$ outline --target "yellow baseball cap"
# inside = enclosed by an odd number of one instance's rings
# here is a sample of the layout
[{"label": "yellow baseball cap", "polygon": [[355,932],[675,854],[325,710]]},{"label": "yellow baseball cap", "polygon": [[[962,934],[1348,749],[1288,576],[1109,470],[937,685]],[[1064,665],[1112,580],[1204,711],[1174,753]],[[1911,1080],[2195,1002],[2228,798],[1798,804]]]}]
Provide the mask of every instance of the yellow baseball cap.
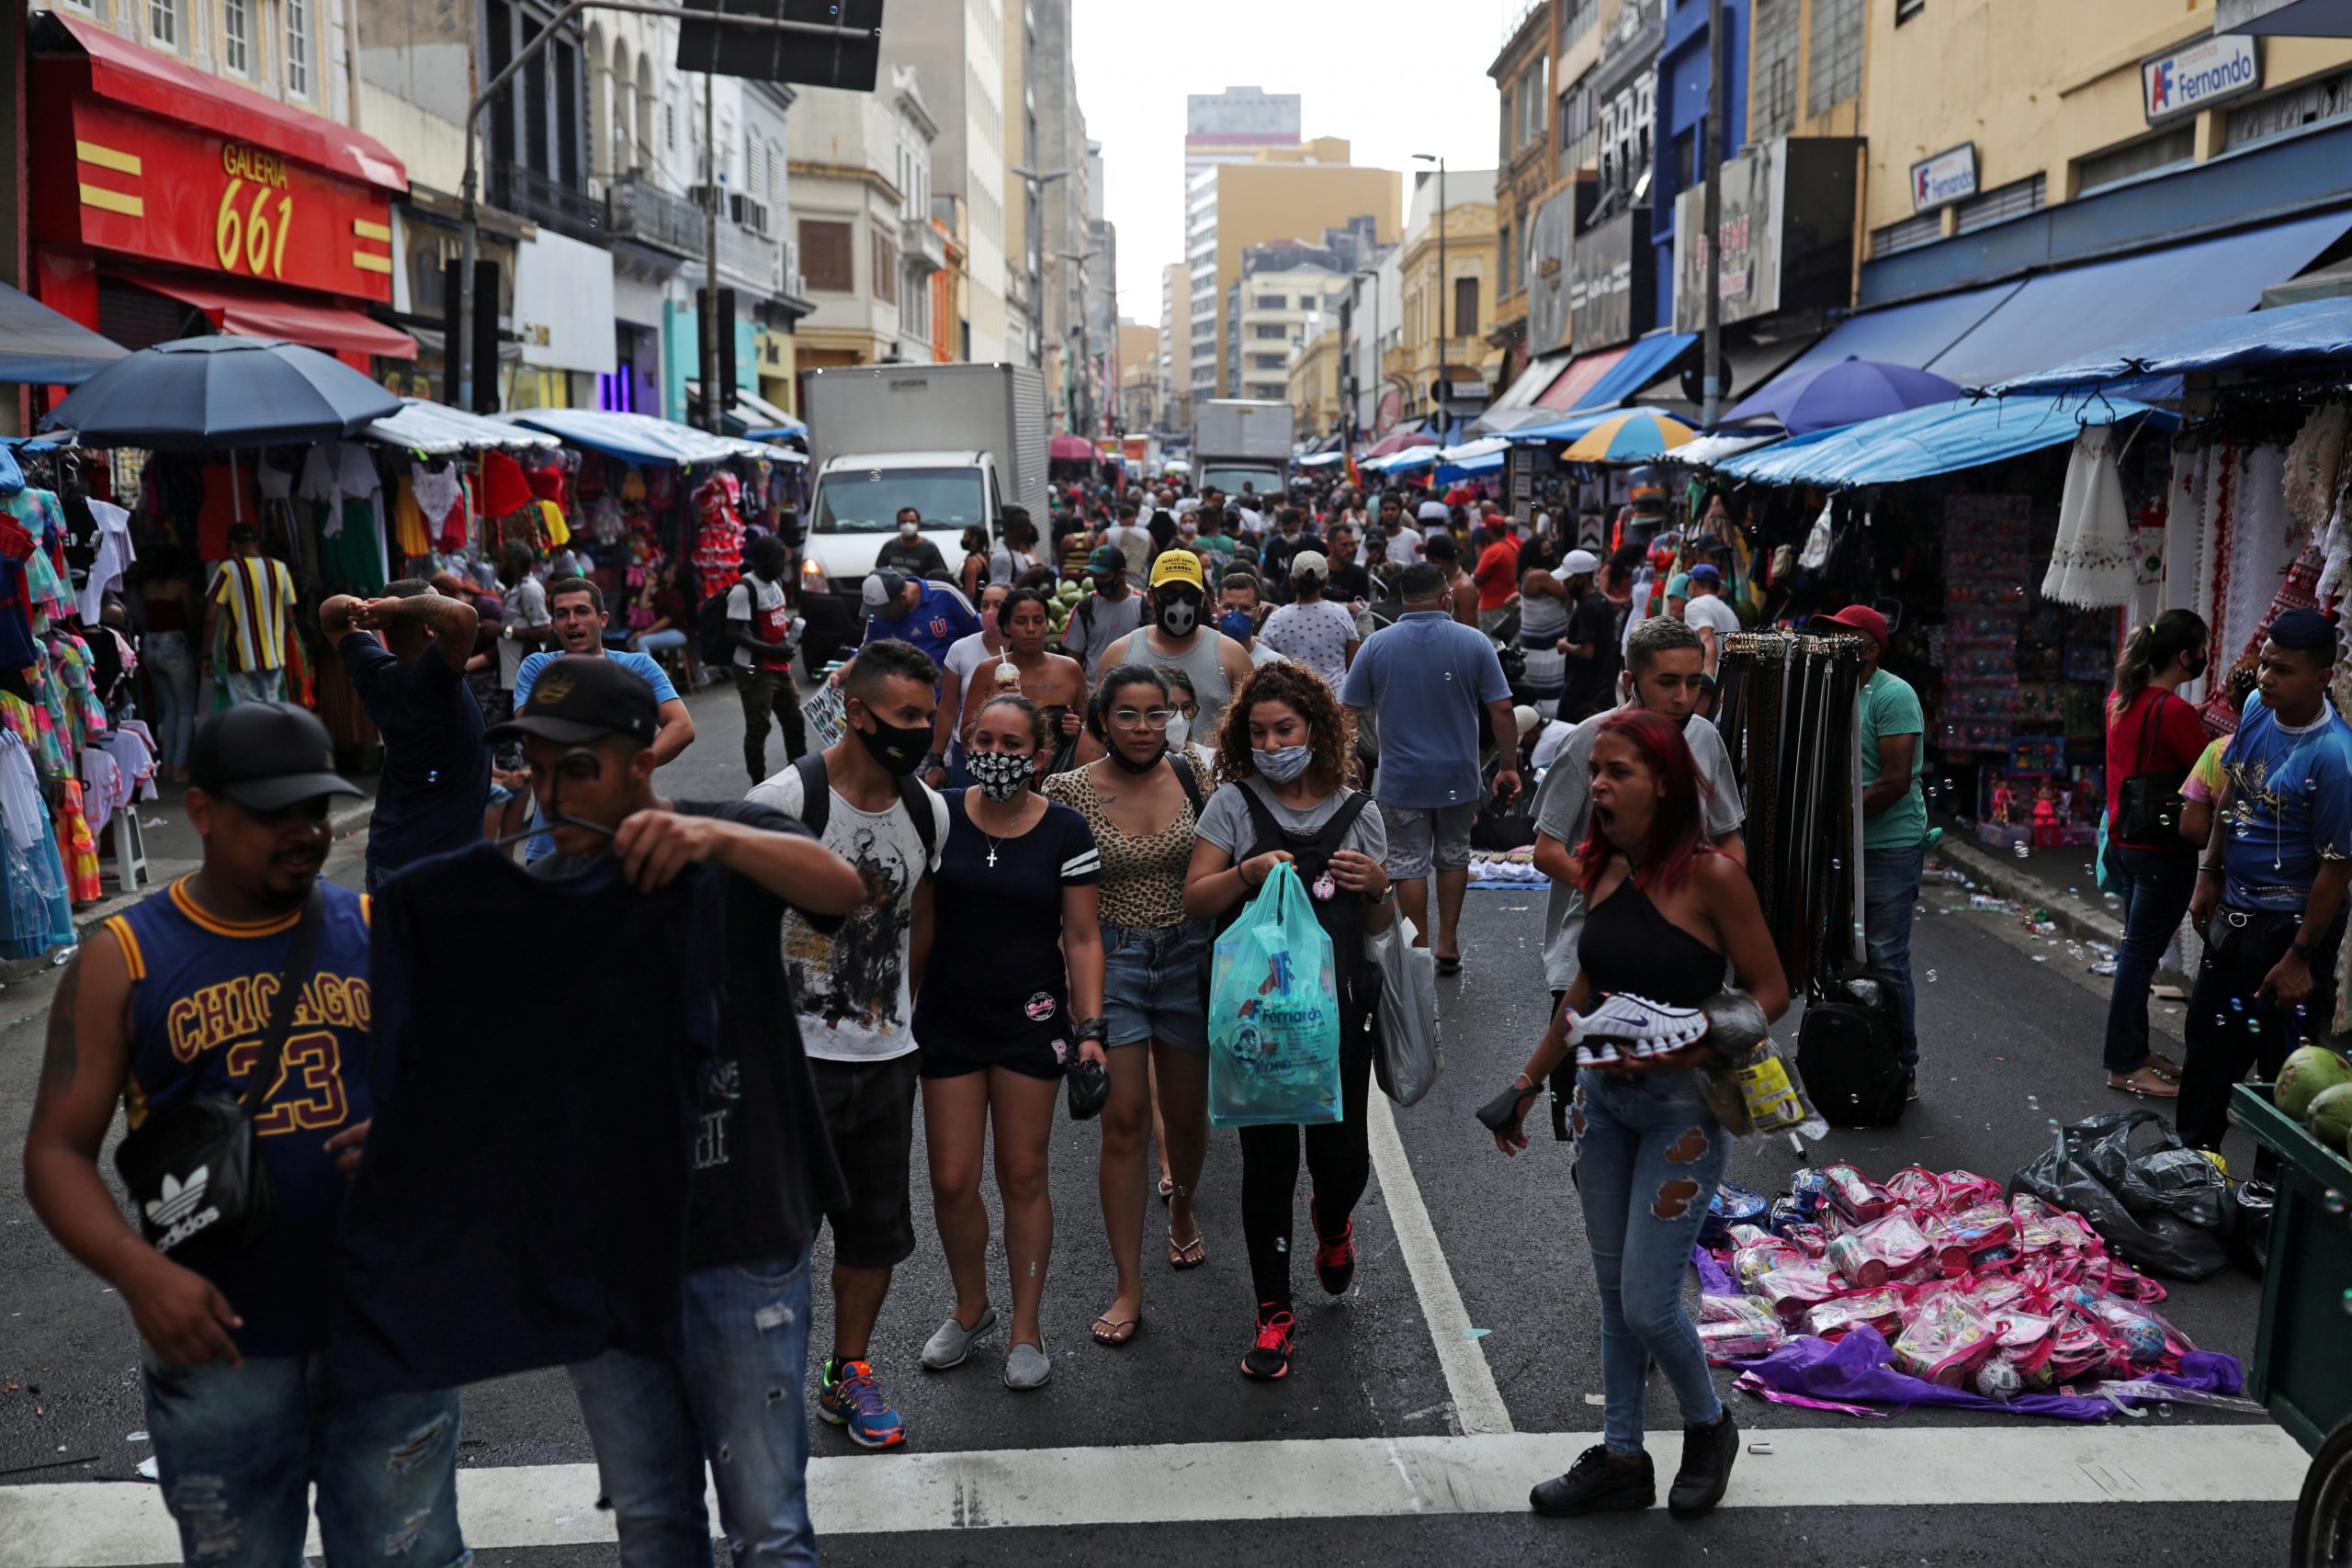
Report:
[{"label": "yellow baseball cap", "polygon": [[1205,583],[1199,559],[1188,550],[1170,548],[1163,551],[1156,559],[1149,579],[1149,586],[1156,588],[1171,582],[1188,585],[1205,592]]}]

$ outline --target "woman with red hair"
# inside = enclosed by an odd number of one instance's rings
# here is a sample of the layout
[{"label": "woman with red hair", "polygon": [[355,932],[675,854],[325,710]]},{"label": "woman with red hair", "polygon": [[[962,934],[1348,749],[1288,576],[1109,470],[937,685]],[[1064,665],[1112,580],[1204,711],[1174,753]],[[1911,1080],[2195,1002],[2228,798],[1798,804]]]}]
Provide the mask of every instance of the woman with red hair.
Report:
[{"label": "woman with red hair", "polygon": [[1675,1518],[1698,1518],[1720,1501],[1737,1447],[1737,1432],[1715,1389],[1679,1290],[1692,1245],[1726,1162],[1730,1135],[1708,1109],[1697,1065],[1712,1048],[1699,1007],[1724,989],[1726,965],[1770,1019],[1786,1011],[1790,988],[1744,867],[1706,842],[1700,815],[1701,779],[1680,728],[1656,713],[1627,709],[1602,721],[1590,759],[1591,829],[1577,857],[1588,910],[1578,949],[1581,972],[1519,1080],[1515,1120],[1495,1138],[1506,1156],[1526,1146],[1524,1111],[1572,1043],[1579,1064],[1570,1121],[1577,1146],[1577,1179],[1601,1309],[1605,1443],[1586,1450],[1567,1473],[1536,1485],[1530,1501],[1537,1512],[1562,1517],[1652,1506],[1657,1488],[1642,1439],[1645,1364],[1653,1357],[1677,1392],[1685,1428],[1682,1461],[1668,1498]]}]

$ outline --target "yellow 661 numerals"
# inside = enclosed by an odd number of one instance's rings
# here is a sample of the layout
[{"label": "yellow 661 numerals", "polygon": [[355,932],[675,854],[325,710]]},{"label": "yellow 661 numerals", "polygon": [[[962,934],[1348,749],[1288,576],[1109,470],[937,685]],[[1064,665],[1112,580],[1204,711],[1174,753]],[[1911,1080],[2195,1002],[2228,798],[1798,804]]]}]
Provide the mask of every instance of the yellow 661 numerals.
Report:
[{"label": "yellow 661 numerals", "polygon": [[[223,191],[216,211],[216,249],[220,266],[229,271],[246,270],[254,275],[282,278],[284,256],[293,205],[291,194],[256,183],[248,207],[242,202],[248,180],[232,176]],[[274,222],[269,209],[272,197],[276,197]]]}]

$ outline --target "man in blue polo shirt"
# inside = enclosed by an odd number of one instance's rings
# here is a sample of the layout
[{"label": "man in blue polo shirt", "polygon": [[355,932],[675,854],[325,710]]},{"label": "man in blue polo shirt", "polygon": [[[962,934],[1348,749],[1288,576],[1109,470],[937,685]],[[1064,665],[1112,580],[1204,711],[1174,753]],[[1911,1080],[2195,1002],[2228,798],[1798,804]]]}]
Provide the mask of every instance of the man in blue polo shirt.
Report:
[{"label": "man in blue polo shirt", "polygon": [[[1434,952],[1441,975],[1459,973],[1458,920],[1468,886],[1472,825],[1482,799],[1478,707],[1487,706],[1498,737],[1517,735],[1510,689],[1490,637],[1453,620],[1447,606],[1451,589],[1442,570],[1422,561],[1407,568],[1400,578],[1401,618],[1365,639],[1338,694],[1352,717],[1377,708],[1381,751],[1374,792],[1388,837],[1388,875],[1396,886],[1401,908],[1419,929],[1416,945],[1430,945],[1427,886],[1433,869],[1438,882],[1438,919]],[[1520,788],[1511,751],[1495,778],[1498,796],[1506,799]]]},{"label": "man in blue polo shirt", "polygon": [[955,642],[981,630],[979,618],[961,592],[953,586],[886,570],[874,572],[865,578],[861,595],[869,617],[861,645],[889,639],[905,641],[924,651],[941,669],[945,667],[946,654]]}]

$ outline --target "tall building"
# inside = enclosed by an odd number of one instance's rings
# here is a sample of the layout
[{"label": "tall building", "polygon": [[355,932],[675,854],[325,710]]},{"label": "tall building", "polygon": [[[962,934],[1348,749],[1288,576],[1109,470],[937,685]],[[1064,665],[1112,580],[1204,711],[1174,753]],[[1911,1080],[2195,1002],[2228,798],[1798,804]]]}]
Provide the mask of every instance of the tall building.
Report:
[{"label": "tall building", "polygon": [[1055,395],[1057,430],[1081,434],[1100,405],[1085,367],[1084,304],[1088,276],[1102,261],[1090,255],[1089,213],[1095,204],[1084,115],[1080,103],[1072,54],[1072,0],[1025,0],[1024,10],[1034,22],[1027,88],[1035,109],[1039,164],[1029,165],[1043,177],[1035,191],[1043,288],[1039,329],[1047,382]]},{"label": "tall building", "polygon": [[[1557,346],[1556,340],[1535,344],[1529,330],[1529,287],[1537,271],[1538,212],[1558,188],[1560,143],[1553,132],[1555,58],[1562,39],[1563,0],[1538,0],[1523,15],[1487,71],[1498,93],[1498,165],[1497,190],[1497,276],[1488,340],[1500,355],[1498,385],[1518,376],[1531,354]],[[1589,26],[1597,8],[1592,0],[1577,7]],[[1564,250],[1553,259],[1565,262]]]},{"label": "tall building", "polygon": [[1017,30],[1022,11],[1009,0],[893,0],[882,40],[883,66],[910,62],[918,68],[922,93],[939,129],[930,152],[933,192],[961,204],[967,232],[957,237],[966,250],[963,319],[956,323],[956,359],[987,362],[1013,356],[1006,301],[1008,288],[1006,257],[1021,254],[1020,235],[1007,227],[1006,184],[1023,124],[1021,110],[1006,108],[1006,15],[1011,8]]},{"label": "tall building", "polygon": [[1192,400],[1231,395],[1228,370],[1232,344],[1229,310],[1245,250],[1269,241],[1295,238],[1369,216],[1375,240],[1393,243],[1397,237],[1401,181],[1396,171],[1351,166],[1346,140],[1322,137],[1291,148],[1263,149],[1250,162],[1208,165],[1193,176],[1187,197],[1184,339],[1188,375],[1179,391]]},{"label": "tall building", "polygon": [[[1408,389],[1408,412],[1474,415],[1484,408],[1489,349],[1485,340],[1497,272],[1496,170],[1428,172],[1418,176],[1402,247],[1402,333],[1385,367],[1392,378]],[[1442,380],[1453,389],[1443,399],[1432,393],[1432,385]]]},{"label": "tall building", "polygon": [[940,130],[912,64],[890,64],[871,92],[808,88],[794,114],[791,147],[795,231],[812,312],[797,328],[797,363],[799,370],[888,362],[929,363],[933,357],[932,276],[946,265],[944,235],[932,219],[932,156]]},{"label": "tall building", "polygon": [[1301,141],[1301,97],[1295,94],[1270,94],[1254,85],[1229,87],[1218,95],[1188,95],[1184,179],[1187,191],[1202,170],[1219,164],[1249,162],[1262,149],[1295,146]]},{"label": "tall building", "polygon": [[1002,51],[1004,85],[1000,101],[1005,107],[1004,155],[1008,166],[1003,184],[1006,242],[1003,256],[1007,358],[1040,369],[1045,362],[1040,321],[1044,293],[1042,215],[1036,198],[1042,188],[1012,171],[1021,167],[1041,175],[1047,166],[1040,163],[1040,130],[1035,96],[1031,85],[1035,67],[1036,17],[1034,6],[1022,6],[1020,25],[1005,28]]},{"label": "tall building", "polygon": [[1182,261],[1164,264],[1161,270],[1158,367],[1159,389],[1155,406],[1168,426],[1180,426],[1183,420],[1179,388],[1190,392],[1190,361],[1186,309],[1188,295],[1188,267]]},{"label": "tall building", "polygon": [[1294,240],[1252,246],[1243,254],[1227,381],[1236,397],[1289,401],[1293,353],[1321,335],[1326,319],[1336,317],[1337,300],[1346,293],[1351,270],[1333,249]]}]

